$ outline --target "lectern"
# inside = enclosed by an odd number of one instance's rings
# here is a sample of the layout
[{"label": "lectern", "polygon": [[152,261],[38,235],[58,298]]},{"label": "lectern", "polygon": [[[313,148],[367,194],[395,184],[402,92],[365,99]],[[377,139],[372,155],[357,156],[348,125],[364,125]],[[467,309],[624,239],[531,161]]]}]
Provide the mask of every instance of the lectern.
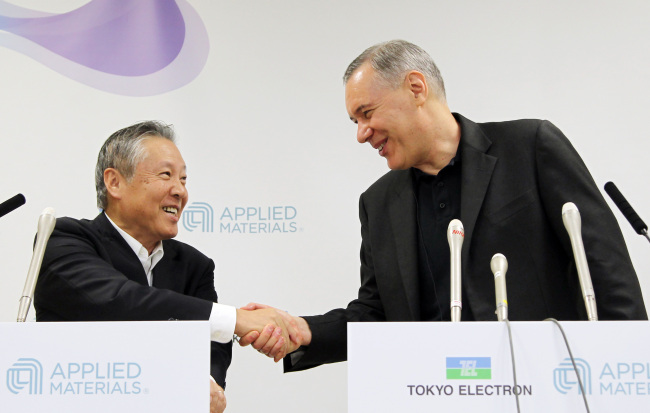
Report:
[{"label": "lectern", "polygon": [[[348,413],[389,412],[429,413],[434,412],[517,412],[515,393],[519,395],[521,412],[566,413],[586,412],[576,375],[559,328],[551,322],[511,322],[517,381],[514,385],[508,333],[506,323],[494,322],[440,323],[348,323]],[[650,404],[650,321],[590,322],[561,322],[568,338],[585,391],[591,412],[648,411]]]},{"label": "lectern", "polygon": [[209,323],[205,321],[169,321],[165,322],[102,322],[0,323],[0,336],[2,340],[0,355],[0,405],[5,412],[109,412],[113,413],[170,412],[205,412],[209,411],[210,340]]}]

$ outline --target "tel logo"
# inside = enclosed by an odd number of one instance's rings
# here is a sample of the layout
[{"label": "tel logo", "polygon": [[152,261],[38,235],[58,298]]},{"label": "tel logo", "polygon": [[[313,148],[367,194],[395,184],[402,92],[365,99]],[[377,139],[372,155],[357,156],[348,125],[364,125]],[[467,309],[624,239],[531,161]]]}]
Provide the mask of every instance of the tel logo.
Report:
[{"label": "tel logo", "polygon": [[461,379],[465,380],[470,379],[491,379],[491,357],[446,357],[446,379]]}]

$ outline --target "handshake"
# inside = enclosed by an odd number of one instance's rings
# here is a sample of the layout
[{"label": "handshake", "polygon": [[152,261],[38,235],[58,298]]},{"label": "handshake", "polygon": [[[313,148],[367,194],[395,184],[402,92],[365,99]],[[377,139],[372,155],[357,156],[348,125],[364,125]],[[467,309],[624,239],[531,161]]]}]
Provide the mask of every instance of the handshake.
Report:
[{"label": "handshake", "polygon": [[262,304],[251,303],[237,310],[237,317],[235,329],[235,334],[241,337],[238,343],[242,346],[251,345],[261,353],[273,359],[277,362],[301,346],[309,345],[311,341],[311,330],[303,318],[290,315],[284,311]]}]

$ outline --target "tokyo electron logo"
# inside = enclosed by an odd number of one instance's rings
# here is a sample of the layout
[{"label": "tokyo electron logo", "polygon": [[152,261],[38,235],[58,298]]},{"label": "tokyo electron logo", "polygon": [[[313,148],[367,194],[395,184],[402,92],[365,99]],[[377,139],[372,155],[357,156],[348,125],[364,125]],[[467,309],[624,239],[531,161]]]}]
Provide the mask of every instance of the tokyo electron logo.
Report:
[{"label": "tokyo electron logo", "polygon": [[492,378],[492,372],[491,357],[446,357],[446,379],[469,379],[488,380]]},{"label": "tokyo electron logo", "polygon": [[12,365],[7,371],[7,382],[6,382],[8,390],[14,394],[25,393],[32,395],[37,394],[42,394],[43,380],[43,369],[41,364],[38,360],[31,358],[19,358],[17,362]]},{"label": "tokyo electron logo", "polygon": [[[576,391],[580,394],[582,394],[573,364],[569,358],[566,358],[553,372],[553,380],[555,389],[562,394],[567,394],[572,391]],[[591,394],[591,389],[592,385],[591,380],[591,367],[584,359],[576,358],[575,359],[576,366],[586,394]]]}]

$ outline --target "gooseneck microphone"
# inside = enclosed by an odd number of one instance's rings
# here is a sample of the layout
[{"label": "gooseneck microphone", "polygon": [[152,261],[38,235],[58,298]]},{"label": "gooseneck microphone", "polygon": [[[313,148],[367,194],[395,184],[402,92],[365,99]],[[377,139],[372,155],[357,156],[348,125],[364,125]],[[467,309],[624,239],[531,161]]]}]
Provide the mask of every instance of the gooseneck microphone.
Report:
[{"label": "gooseneck microphone", "polygon": [[650,238],[648,234],[648,227],[631,206],[624,196],[623,196],[614,183],[610,181],[604,185],[604,189],[638,234],[645,236],[650,242]]},{"label": "gooseneck microphone", "polygon": [[496,309],[495,313],[497,314],[498,321],[503,321],[508,319],[508,307],[506,285],[505,279],[508,268],[508,263],[506,258],[503,254],[497,253],[492,258],[490,264],[491,271],[494,275],[495,285],[496,305]]},{"label": "gooseneck microphone", "polygon": [[0,217],[5,215],[21,206],[25,204],[26,200],[23,194],[18,194],[0,204]]},{"label": "gooseneck microphone", "polygon": [[460,220],[455,219],[450,222],[448,227],[447,236],[450,249],[450,298],[451,322],[460,322],[461,318],[462,302],[461,262],[461,253],[464,236],[464,231],[463,226]]},{"label": "gooseneck microphone", "polygon": [[31,304],[37,278],[39,274],[47,243],[55,225],[56,220],[54,208],[48,207],[43,212],[39,218],[36,240],[32,257],[28,271],[24,288],[19,304],[19,308],[17,322],[24,322],[26,318]]},{"label": "gooseneck microphone", "polygon": [[588,319],[593,322],[598,320],[595,296],[589,270],[583,243],[581,231],[581,217],[578,208],[571,202],[566,202],[562,209],[562,219],[565,227],[569,235],[580,284],[587,312]]}]

